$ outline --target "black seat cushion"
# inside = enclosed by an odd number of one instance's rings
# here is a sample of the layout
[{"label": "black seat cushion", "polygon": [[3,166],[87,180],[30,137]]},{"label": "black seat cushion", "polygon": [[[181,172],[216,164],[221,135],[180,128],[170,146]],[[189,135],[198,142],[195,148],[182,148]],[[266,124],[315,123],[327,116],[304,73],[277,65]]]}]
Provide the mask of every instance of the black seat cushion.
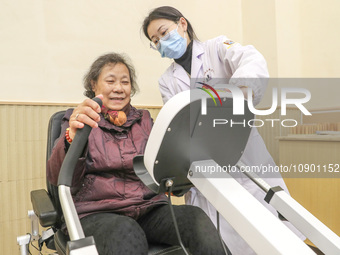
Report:
[{"label": "black seat cushion", "polygon": [[54,237],[54,241],[55,247],[59,255],[66,255],[66,252],[67,242],[70,241],[69,236],[64,234],[61,230],[59,230],[55,233]]}]

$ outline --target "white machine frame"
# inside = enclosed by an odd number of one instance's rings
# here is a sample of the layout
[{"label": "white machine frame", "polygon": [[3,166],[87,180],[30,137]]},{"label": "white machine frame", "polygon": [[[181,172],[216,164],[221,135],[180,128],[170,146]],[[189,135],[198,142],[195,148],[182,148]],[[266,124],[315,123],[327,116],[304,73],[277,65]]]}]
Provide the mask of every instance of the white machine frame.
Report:
[{"label": "white machine frame", "polygon": [[[252,248],[258,254],[266,254],[271,255],[275,254],[300,255],[315,254],[310,248],[276,217],[271,213],[257,200],[226,172],[224,178],[211,178],[210,173],[202,173],[194,171],[196,165],[209,167],[218,165],[213,159],[209,160],[191,162],[187,177],[191,182],[209,201],[216,209],[231,225]],[[283,191],[274,192],[269,202],[276,210],[288,220],[318,247],[324,254],[340,254],[340,238],[333,232],[298,203],[290,196]],[[167,132],[171,132],[171,128],[170,124],[173,118],[185,107],[195,101],[204,99],[205,103],[208,95],[200,90],[189,90],[180,93],[170,99],[163,107],[158,116],[150,135],[146,148],[144,156],[144,165],[156,184],[161,185],[156,180],[154,175],[155,167],[159,162],[157,156],[159,151],[164,137]],[[272,188],[264,181],[256,176],[249,174],[247,175],[263,189],[267,192]],[[232,95],[229,93],[220,93],[220,97],[223,99]],[[238,162],[238,167],[244,163]]]}]

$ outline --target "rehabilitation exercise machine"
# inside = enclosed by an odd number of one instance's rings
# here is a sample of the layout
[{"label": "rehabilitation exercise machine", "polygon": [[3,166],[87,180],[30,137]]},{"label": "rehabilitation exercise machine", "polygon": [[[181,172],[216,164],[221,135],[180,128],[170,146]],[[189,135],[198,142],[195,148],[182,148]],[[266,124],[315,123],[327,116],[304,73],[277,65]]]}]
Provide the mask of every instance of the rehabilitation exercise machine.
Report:
[{"label": "rehabilitation exercise machine", "polygon": [[[244,165],[240,160],[248,139],[251,129],[246,123],[254,119],[254,115],[248,109],[246,100],[244,100],[244,114],[238,115],[232,114],[236,103],[231,93],[225,92],[218,93],[223,104],[215,106],[215,100],[202,90],[194,89],[182,92],[171,98],[162,108],[155,122],[148,141],[144,155],[135,159],[135,171],[148,187],[157,192],[169,191],[170,186],[173,194],[178,195],[184,194],[190,187],[195,186],[251,247],[258,254],[290,254],[315,254],[310,248],[276,217],[238,183],[228,171],[213,174],[206,169],[226,169],[222,166],[233,166],[239,169],[245,169]],[[279,187],[271,187],[254,173],[246,171],[243,173],[267,193],[265,200],[277,210],[279,214],[291,223],[325,254],[340,254],[340,238],[333,232]],[[227,125],[217,125],[218,120],[229,120]],[[214,95],[216,102],[218,95]]]}]

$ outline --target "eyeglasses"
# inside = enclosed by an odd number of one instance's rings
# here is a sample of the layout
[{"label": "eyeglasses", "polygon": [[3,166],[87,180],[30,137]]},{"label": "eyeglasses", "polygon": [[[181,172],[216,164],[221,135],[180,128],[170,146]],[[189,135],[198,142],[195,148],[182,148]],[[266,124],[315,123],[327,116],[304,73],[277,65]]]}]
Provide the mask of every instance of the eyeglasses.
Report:
[{"label": "eyeglasses", "polygon": [[[155,49],[153,50],[158,50],[160,47],[160,40],[165,41],[169,39],[170,35],[173,30],[171,31],[168,30],[175,24],[177,23],[175,23],[171,25],[164,31],[166,32],[163,32],[163,36],[159,38],[160,37],[155,37],[153,41],[150,41],[150,48]],[[177,28],[175,30],[178,28],[179,24],[178,22]]]}]

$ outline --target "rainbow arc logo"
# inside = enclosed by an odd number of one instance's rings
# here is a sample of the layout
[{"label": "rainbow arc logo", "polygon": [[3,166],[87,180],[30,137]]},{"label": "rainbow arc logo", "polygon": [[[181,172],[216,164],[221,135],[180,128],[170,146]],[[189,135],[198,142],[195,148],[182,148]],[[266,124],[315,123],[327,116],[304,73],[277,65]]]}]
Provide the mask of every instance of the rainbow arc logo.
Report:
[{"label": "rainbow arc logo", "polygon": [[215,89],[211,86],[202,82],[196,82],[203,85],[202,87],[198,87],[198,89],[200,89],[204,91],[208,94],[210,95],[213,100],[215,104],[216,107],[217,105],[216,101],[215,99],[211,92],[208,90],[211,90],[217,97],[222,107],[222,101],[219,95]]}]

